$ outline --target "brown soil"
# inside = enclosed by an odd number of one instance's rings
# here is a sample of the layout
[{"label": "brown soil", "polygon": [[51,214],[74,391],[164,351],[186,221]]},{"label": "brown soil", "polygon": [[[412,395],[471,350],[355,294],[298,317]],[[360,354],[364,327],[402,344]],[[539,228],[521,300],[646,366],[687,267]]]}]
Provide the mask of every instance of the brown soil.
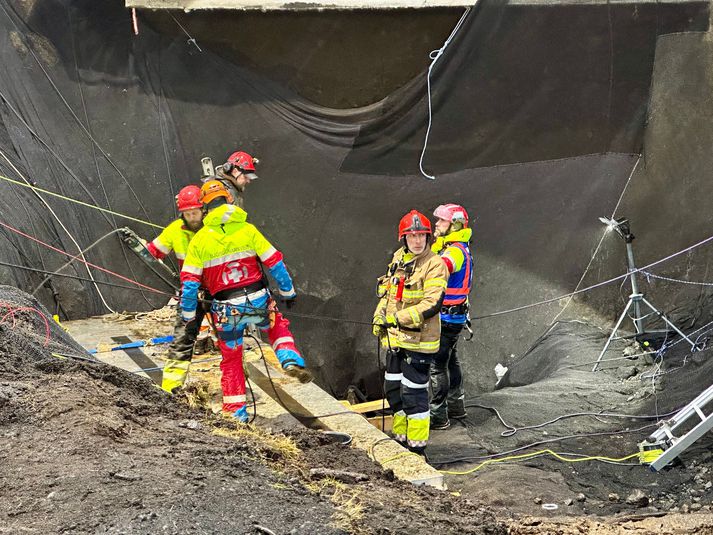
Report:
[{"label": "brown soil", "polygon": [[[104,364],[51,356],[62,343],[77,350],[70,339],[52,325],[53,346],[44,347],[40,320],[30,314],[19,319],[15,327],[0,322],[0,533],[270,533],[310,534],[353,533],[424,533],[435,529],[440,533],[506,533],[506,528],[488,511],[451,494],[396,481],[362,452],[329,442],[323,435],[308,429],[290,437],[274,435],[253,427],[239,427],[234,421],[191,407],[182,396],[169,396],[145,379]],[[364,473],[369,479],[358,483],[344,483],[329,479],[314,480],[309,476],[311,467]]]},{"label": "brown soil", "polygon": [[[242,427],[205,409],[190,407],[190,389],[180,396],[169,396],[145,379],[102,363],[52,356],[60,354],[81,355],[81,348],[53,323],[48,341],[40,316],[28,310],[15,314],[15,322],[0,323],[0,533],[286,533],[295,534],[352,533],[557,534],[604,534],[713,533],[712,514],[674,514],[668,509],[686,500],[692,504],[710,504],[706,482],[712,455],[697,455],[697,461],[659,476],[654,487],[646,488],[645,472],[639,467],[587,464],[575,468],[542,458],[515,465],[498,465],[462,478],[449,477],[450,493],[400,482],[358,450],[336,444],[320,433],[305,429],[285,437],[252,426]],[[642,487],[661,509],[628,507],[624,502],[627,488]],[[313,478],[310,469],[342,470],[366,475],[365,481],[351,482]],[[557,512],[547,513],[538,505],[546,500],[561,504]],[[585,491],[588,500],[565,506],[565,500]],[[615,503],[606,499],[614,484],[622,499]],[[458,427],[443,433],[452,437]]]}]

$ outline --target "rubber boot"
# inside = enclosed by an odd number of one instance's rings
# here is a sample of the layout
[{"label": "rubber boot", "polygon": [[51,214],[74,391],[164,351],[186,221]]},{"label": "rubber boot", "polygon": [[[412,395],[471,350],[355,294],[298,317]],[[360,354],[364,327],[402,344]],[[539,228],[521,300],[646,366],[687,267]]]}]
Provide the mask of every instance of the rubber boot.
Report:
[{"label": "rubber boot", "polygon": [[313,376],[305,367],[304,359],[296,352],[290,349],[277,349],[275,353],[286,375],[297,379],[301,383],[308,383],[313,380]]},{"label": "rubber boot", "polygon": [[457,399],[453,400],[448,400],[448,417],[454,419],[465,419],[467,416],[467,412],[466,412],[463,399]]},{"label": "rubber boot", "polygon": [[444,420],[437,420],[432,417],[430,423],[430,430],[446,430],[450,428],[451,424],[448,418]]}]

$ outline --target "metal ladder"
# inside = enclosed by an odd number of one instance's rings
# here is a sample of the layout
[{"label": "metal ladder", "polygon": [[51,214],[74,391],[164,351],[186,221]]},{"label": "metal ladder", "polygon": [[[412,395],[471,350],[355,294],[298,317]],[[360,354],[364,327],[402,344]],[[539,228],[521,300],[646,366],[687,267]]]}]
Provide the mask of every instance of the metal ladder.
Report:
[{"label": "metal ladder", "polygon": [[[713,398],[713,384],[671,418],[662,422],[661,427],[639,445],[641,452],[655,448],[660,448],[665,451],[649,464],[652,471],[658,471],[667,465],[705,434],[713,427],[713,413],[706,415],[702,410]],[[701,420],[692,429],[680,437],[674,436],[674,431],[693,416],[698,416]]]}]

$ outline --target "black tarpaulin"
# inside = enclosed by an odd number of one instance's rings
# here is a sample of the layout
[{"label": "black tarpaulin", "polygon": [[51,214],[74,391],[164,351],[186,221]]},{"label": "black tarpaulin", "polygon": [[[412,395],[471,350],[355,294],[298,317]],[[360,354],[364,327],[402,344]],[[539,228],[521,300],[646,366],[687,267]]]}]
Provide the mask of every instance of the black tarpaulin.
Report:
[{"label": "black tarpaulin", "polygon": [[[352,382],[378,393],[375,343],[368,326],[347,321],[368,322],[376,302],[372,289],[396,245],[396,225],[402,214],[414,207],[430,214],[438,204],[456,201],[467,207],[474,221],[477,262],[472,302],[475,315],[561,295],[575,287],[601,235],[600,215],[610,215],[641,149],[657,35],[670,31],[707,29],[707,3],[576,6],[513,6],[491,1],[474,10],[434,70],[433,129],[424,162],[439,178],[431,183],[418,175],[418,161],[427,119],[424,76],[406,82],[400,90],[367,107],[344,110],[317,106],[277,82],[210,49],[156,32],[143,22],[138,37],[131,33],[129,13],[119,2],[52,1],[6,3],[1,8],[0,147],[0,173],[93,204],[164,226],[175,216],[172,198],[180,187],[198,180],[201,156],[210,155],[218,162],[238,147],[260,157],[260,177],[246,193],[247,214],[283,252],[300,294],[295,312],[348,321],[320,320],[291,316],[299,344],[322,384],[340,393]],[[0,220],[73,254],[115,228],[127,224],[149,240],[158,229],[51,198],[0,180]],[[557,303],[520,313],[477,322],[475,342],[461,346],[470,386],[491,389],[493,364],[526,349],[561,308]],[[47,306],[71,317],[107,312],[96,289],[87,282],[58,278],[38,295]],[[111,236],[87,253],[87,260],[162,290],[169,289]],[[67,259],[3,228],[0,253],[5,261],[54,271]],[[102,297],[113,310],[134,310],[163,305],[167,296],[102,286]],[[29,290],[41,280],[40,275],[0,266],[0,281]],[[96,280],[117,282],[110,275],[91,269]],[[86,277],[88,271],[77,264],[67,272]],[[611,259],[621,252],[614,247],[603,252]],[[307,32],[292,39],[316,39]]]}]

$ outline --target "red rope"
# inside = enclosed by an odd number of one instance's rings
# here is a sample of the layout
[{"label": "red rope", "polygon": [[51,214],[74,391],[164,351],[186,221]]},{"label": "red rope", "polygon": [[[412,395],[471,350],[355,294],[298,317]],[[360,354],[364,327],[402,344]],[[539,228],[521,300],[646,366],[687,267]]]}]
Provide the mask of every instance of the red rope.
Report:
[{"label": "red rope", "polygon": [[11,316],[13,321],[12,326],[14,328],[16,324],[15,312],[19,312],[24,310],[36,312],[43,320],[45,327],[45,341],[43,345],[46,347],[49,343],[50,339],[50,329],[48,319],[39,309],[32,307],[14,307],[8,303],[0,303],[0,307],[6,307],[10,310],[0,319],[0,323],[4,323],[8,316]]},{"label": "red rope", "polygon": [[0,225],[17,234],[33,241],[41,245],[54,251],[69,257],[75,258],[79,261],[89,266],[128,282],[152,292],[169,296],[174,295],[143,284],[112,271],[77,257],[76,256],[66,252],[15,228],[1,221],[0,220]]}]

